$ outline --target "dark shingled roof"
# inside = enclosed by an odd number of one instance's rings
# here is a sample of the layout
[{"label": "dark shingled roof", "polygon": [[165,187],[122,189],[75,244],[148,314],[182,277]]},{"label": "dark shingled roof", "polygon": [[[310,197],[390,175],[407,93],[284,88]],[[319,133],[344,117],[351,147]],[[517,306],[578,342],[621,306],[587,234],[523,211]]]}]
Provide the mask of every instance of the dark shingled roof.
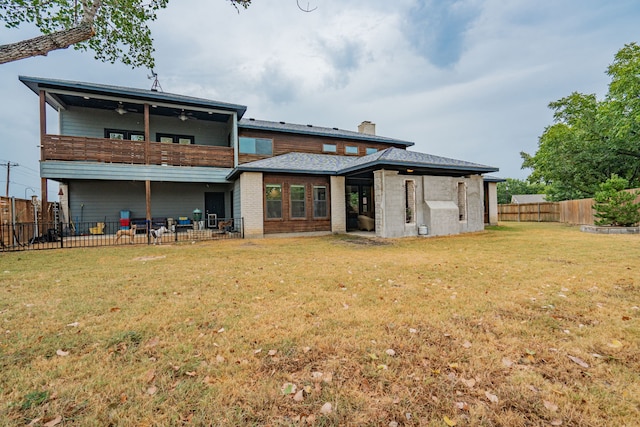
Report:
[{"label": "dark shingled roof", "polygon": [[341,175],[371,170],[387,168],[392,169],[404,169],[411,168],[424,173],[450,173],[463,175],[472,173],[477,174],[497,171],[499,168],[422,153],[409,151],[392,147],[366,156],[360,157],[302,153],[294,152],[239,165],[226,179],[233,179],[243,172],[258,172],[304,174]]},{"label": "dark shingled roof", "polygon": [[312,125],[306,125],[250,119],[243,119],[238,122],[238,129],[249,129],[278,132],[330,137],[363,141],[400,145],[408,147],[415,144],[412,142],[406,141],[374,135],[367,134],[335,128],[320,127]]}]

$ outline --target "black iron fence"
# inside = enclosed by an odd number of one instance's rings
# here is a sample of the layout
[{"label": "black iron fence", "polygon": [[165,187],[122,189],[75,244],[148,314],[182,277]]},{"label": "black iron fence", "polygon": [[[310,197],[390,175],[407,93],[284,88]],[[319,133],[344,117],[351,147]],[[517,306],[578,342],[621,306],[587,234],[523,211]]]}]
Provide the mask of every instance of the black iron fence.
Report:
[{"label": "black iron fence", "polygon": [[128,227],[121,226],[120,222],[46,223],[12,223],[0,224],[0,251],[10,251],[88,247],[133,244],[164,244],[191,241],[230,239],[244,239],[244,228],[242,218],[225,218],[216,220],[214,225],[203,221],[183,223],[159,224],[155,221]]}]

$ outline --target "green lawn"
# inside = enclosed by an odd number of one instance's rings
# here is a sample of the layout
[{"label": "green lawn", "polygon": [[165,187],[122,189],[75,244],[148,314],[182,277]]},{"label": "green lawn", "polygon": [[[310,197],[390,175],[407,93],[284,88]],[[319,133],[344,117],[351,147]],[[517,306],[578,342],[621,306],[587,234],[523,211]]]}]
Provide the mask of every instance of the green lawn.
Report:
[{"label": "green lawn", "polygon": [[281,425],[549,426],[635,426],[640,418],[640,236],[625,235],[593,235],[559,224],[503,223],[482,233],[452,237],[373,240],[349,236],[204,242],[156,246],[127,246],[0,253],[0,424],[9,426],[38,425],[124,426]]}]

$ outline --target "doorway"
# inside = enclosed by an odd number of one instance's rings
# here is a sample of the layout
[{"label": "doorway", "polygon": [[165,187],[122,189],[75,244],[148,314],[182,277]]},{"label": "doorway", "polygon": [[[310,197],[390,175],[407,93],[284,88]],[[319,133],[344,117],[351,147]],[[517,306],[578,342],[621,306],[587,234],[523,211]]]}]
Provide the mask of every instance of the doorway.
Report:
[{"label": "doorway", "polygon": [[[208,214],[216,214],[218,220],[225,219],[225,201],[224,192],[205,192],[205,221],[209,227]],[[216,224],[210,224],[217,226],[217,222]]]},{"label": "doorway", "polygon": [[347,231],[353,231],[358,229],[358,215],[364,215],[375,219],[374,209],[375,210],[373,186],[371,180],[363,180],[353,181],[349,180],[345,187]]}]

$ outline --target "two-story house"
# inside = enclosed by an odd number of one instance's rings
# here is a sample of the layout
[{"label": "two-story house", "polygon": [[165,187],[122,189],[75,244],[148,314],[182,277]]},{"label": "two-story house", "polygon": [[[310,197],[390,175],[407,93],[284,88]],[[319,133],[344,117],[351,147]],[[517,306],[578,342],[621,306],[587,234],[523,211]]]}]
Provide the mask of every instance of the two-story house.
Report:
[{"label": "two-story house", "polygon": [[[132,216],[146,219],[192,217],[194,211],[201,211],[205,220],[214,214],[218,218],[242,218],[245,236],[252,237],[289,233],[340,233],[358,229],[374,230],[379,237],[415,236],[419,234],[442,235],[482,230],[486,222],[496,222],[495,182],[483,179],[483,174],[498,171],[493,167],[406,150],[415,143],[376,135],[374,123],[362,122],[357,132],[325,127],[245,119],[246,106],[155,91],[88,83],[21,76],[20,80],[39,96],[42,196],[46,203],[48,179],[60,183],[61,203],[65,218],[80,223],[95,221],[117,221],[121,211],[130,211]],[[47,104],[59,113],[59,133],[50,135],[46,128]]]}]

